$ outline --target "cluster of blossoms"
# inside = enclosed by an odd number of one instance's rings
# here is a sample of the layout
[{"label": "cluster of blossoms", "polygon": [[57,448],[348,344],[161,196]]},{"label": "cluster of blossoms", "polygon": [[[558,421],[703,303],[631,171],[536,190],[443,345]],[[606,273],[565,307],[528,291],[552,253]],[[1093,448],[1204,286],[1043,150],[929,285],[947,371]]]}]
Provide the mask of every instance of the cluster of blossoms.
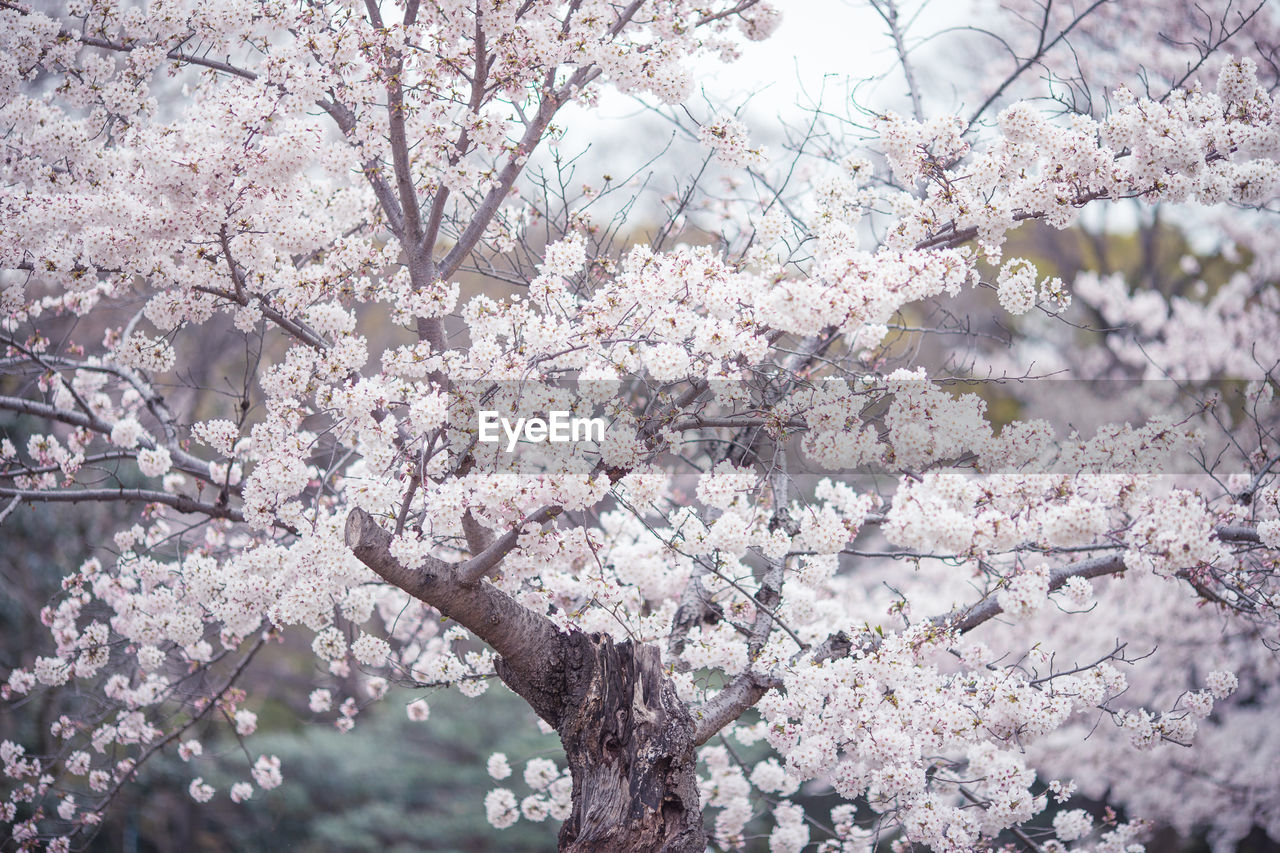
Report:
[{"label": "cluster of blossoms", "polygon": [[[890,114],[880,125],[885,152],[900,183],[910,187],[923,180],[929,189],[922,199],[906,194],[894,198],[898,220],[886,244],[902,249],[937,243],[934,235],[972,233],[988,259],[999,261],[1006,233],[1029,216],[1041,217],[1057,229],[1074,223],[1081,207],[1090,200],[1139,197],[1152,202],[1234,202],[1253,206],[1273,197],[1280,174],[1275,163],[1280,146],[1274,131],[1276,102],[1256,78],[1256,64],[1248,58],[1224,65],[1216,94],[1197,89],[1175,91],[1163,100],[1140,99],[1124,88],[1115,93],[1113,110],[1100,120],[1074,113],[1065,125],[1054,124],[1026,102],[1012,105],[998,115],[999,134],[989,145],[971,150],[958,119],[922,123]],[[1026,306],[1030,285],[1025,265],[1015,270],[1002,270],[1000,301],[1017,314]]]},{"label": "cluster of blossoms", "polygon": [[716,160],[731,167],[757,167],[767,162],[767,153],[760,148],[751,148],[746,127],[738,120],[730,116],[719,116],[714,120],[701,126],[698,133],[699,141],[714,152]]},{"label": "cluster of blossoms", "polygon": [[[541,822],[549,818],[560,821],[567,819],[571,809],[572,780],[567,771],[562,771],[553,761],[543,758],[533,758],[526,763],[523,773],[524,782],[533,793],[520,800],[510,788],[500,787],[490,790],[484,800],[486,816],[490,824],[500,829],[511,826],[522,817],[533,822]],[[487,768],[490,776],[497,781],[505,780],[513,774],[505,753],[494,753],[489,758]]]}]

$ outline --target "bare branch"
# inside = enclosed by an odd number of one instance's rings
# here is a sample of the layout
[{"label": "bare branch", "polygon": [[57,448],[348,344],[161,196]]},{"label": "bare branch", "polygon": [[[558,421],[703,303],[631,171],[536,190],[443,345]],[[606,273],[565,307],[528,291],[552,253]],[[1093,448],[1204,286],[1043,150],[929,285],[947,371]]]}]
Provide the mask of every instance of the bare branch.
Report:
[{"label": "bare branch", "polygon": [[184,513],[202,514],[212,518],[243,522],[244,518],[240,511],[224,505],[205,503],[189,497],[159,491],[135,488],[101,489],[70,489],[54,490],[22,489],[0,486],[0,497],[13,497],[30,502],[67,502],[74,503],[87,501],[149,503],[166,505]]},{"label": "bare branch", "polygon": [[871,6],[884,21],[888,27],[901,68],[902,67],[912,105],[913,115],[917,122],[924,120],[923,109],[918,87],[905,43],[904,33],[899,23],[899,12],[896,0],[871,0]]}]

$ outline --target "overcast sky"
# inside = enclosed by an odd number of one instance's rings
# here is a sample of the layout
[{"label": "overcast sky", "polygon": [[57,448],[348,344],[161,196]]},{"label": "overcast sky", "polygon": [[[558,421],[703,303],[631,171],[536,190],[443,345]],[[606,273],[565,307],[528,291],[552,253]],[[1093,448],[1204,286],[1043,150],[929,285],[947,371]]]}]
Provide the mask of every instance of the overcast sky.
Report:
[{"label": "overcast sky", "polygon": [[[857,100],[860,105],[909,112],[906,90],[885,24],[867,3],[856,0],[775,0],[783,19],[773,37],[761,42],[742,42],[742,59],[726,65],[709,56],[698,61],[694,71],[700,92],[687,102],[690,113],[699,122],[712,118],[714,109],[740,112],[755,141],[768,145],[776,154],[784,120],[795,126],[807,117],[805,109],[825,88],[824,105],[843,114],[851,82],[889,76],[858,85]],[[662,148],[672,136],[672,126],[633,99],[606,88],[598,108],[588,111],[571,105],[561,116],[569,131],[562,153],[573,154],[590,142],[591,150],[580,162],[573,182],[599,185],[599,176],[607,172],[616,178],[629,173]],[[904,3],[902,14],[909,24],[909,45],[958,21],[972,5],[968,0],[935,0],[917,20],[911,20],[921,3]],[[697,144],[677,140],[665,165],[654,170],[665,183],[704,153]],[[938,67],[937,57],[944,42],[933,41],[918,50],[918,75],[926,91],[936,90],[937,79],[929,70]]]}]

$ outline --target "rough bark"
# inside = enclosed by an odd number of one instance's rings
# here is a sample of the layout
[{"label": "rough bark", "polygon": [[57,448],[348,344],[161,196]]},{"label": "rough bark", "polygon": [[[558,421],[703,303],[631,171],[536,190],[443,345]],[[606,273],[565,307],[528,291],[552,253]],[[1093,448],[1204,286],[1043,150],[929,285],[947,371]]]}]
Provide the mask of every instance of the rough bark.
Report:
[{"label": "rough bark", "polygon": [[390,552],[391,535],[363,510],[352,510],[346,525],[346,543],[358,558],[386,580],[468,628],[498,652],[496,667],[499,677],[560,734],[573,780],[572,813],[560,831],[560,850],[576,853],[618,851],[622,853],[692,853],[705,849],[696,774],[695,724],[662,667],[657,646],[614,642],[608,635],[564,632],[485,581],[463,582],[455,567],[430,558],[421,569],[406,569]]},{"label": "rough bark", "polygon": [[575,632],[565,636],[566,703],[558,729],[573,777],[573,812],[560,831],[561,851],[702,851],[705,847],[695,769],[694,724],[687,708],[677,696],[674,685],[663,672],[659,650],[655,646],[613,642],[608,636]]}]

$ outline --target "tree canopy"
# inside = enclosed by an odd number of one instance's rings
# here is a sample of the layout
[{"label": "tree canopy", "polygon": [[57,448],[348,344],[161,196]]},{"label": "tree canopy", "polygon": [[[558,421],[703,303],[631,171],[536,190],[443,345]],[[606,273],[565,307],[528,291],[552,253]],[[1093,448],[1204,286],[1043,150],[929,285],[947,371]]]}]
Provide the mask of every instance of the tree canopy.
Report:
[{"label": "tree canopy", "polygon": [[[0,743],[6,779],[0,809],[13,848],[65,851],[92,834],[115,796],[159,754],[188,763],[187,796],[243,802],[289,782],[290,766],[256,745],[260,702],[245,680],[275,643],[310,649],[316,677],[300,689],[311,715],[347,731],[396,684],[417,692],[407,719],[432,726],[429,691],[449,686],[476,700],[498,678],[560,736],[565,758],[528,760],[519,789],[504,755],[487,762],[496,786],[476,805],[496,828],[555,819],[563,850],[738,850],[767,815],[770,851],[977,850],[1004,843],[1041,851],[1138,851],[1151,825],[1204,834],[1223,851],[1256,829],[1280,840],[1280,484],[1277,38],[1280,12],[1268,5],[1011,1],[969,26],[921,37],[929,14],[874,0],[895,65],[874,98],[813,103],[803,125],[757,127],[750,110],[696,100],[696,73],[776,31],[780,11],[759,0],[72,1],[53,8],[0,0],[0,286],[1,515],[113,503],[128,513],[43,608],[40,648],[6,650],[5,700],[56,702],[35,741]],[[621,93],[670,130],[633,139],[652,161],[625,176],[566,154],[598,104]],[[215,726],[245,747],[239,779],[215,788],[198,733]],[[966,61],[945,81],[929,51],[945,36]],[[842,801],[818,814],[801,788]]]}]

